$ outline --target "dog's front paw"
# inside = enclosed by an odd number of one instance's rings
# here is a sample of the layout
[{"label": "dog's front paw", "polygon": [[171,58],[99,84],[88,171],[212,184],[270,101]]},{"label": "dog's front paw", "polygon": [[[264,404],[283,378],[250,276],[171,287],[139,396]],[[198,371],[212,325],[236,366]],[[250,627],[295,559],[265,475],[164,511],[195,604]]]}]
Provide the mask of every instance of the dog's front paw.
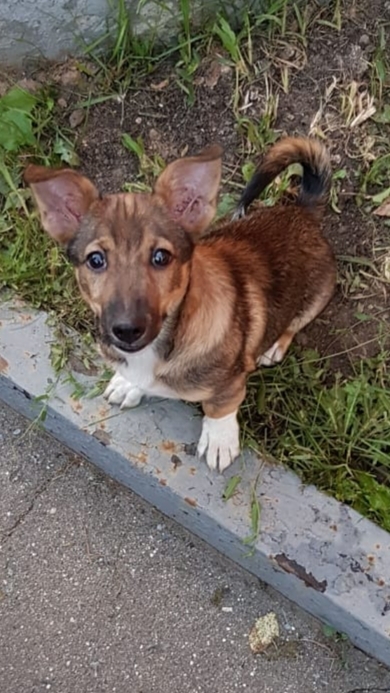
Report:
[{"label": "dog's front paw", "polygon": [[239,427],[236,412],[218,419],[205,416],[203,419],[202,430],[198,446],[198,454],[200,457],[205,456],[208,465],[210,469],[222,472],[229,466],[240,453],[239,432]]},{"label": "dog's front paw", "polygon": [[140,402],[143,396],[143,391],[138,388],[131,385],[132,384],[117,372],[112,378],[103,395],[107,399],[110,404],[120,405],[120,409],[136,407]]}]

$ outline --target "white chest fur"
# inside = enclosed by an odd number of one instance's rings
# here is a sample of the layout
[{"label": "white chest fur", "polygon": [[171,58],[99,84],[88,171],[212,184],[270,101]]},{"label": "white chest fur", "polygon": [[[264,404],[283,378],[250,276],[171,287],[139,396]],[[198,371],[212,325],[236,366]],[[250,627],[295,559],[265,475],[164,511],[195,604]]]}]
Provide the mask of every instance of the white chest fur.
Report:
[{"label": "white chest fur", "polygon": [[118,373],[135,388],[141,390],[145,395],[162,397],[166,397],[174,399],[179,399],[180,397],[176,392],[156,379],[155,375],[158,358],[151,344],[141,351],[133,354],[126,354],[126,363],[120,364],[117,370]]},{"label": "white chest fur", "polygon": [[[180,394],[157,380],[155,374],[158,363],[158,358],[152,347],[148,346],[140,352],[126,355],[126,362],[119,365],[116,373],[111,380],[105,392],[105,396],[111,404],[119,404],[123,408],[137,406],[144,395],[181,399]],[[205,455],[209,467],[214,470],[218,468],[221,472],[229,466],[233,459],[238,456],[240,450],[239,439],[239,428],[237,420],[237,412],[235,411],[224,417],[215,419],[204,417],[201,437],[199,442],[198,451],[200,456]],[[199,398],[194,396],[194,401]]]}]

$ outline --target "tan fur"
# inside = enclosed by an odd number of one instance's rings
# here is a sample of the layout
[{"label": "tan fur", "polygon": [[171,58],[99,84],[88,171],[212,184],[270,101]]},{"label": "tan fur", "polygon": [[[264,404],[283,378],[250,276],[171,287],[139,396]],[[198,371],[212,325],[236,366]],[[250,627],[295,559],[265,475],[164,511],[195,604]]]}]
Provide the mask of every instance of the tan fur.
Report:
[{"label": "tan fur", "polygon": [[[154,193],[149,195],[119,194],[99,198],[92,183],[73,171],[48,171],[39,167],[28,167],[25,177],[32,189],[46,230],[67,246],[69,255],[76,267],[76,274],[82,295],[99,318],[104,352],[108,357],[130,364],[131,355],[116,346],[112,333],[118,321],[126,324],[141,318],[144,331],[139,349],[152,345],[154,354],[151,393],[166,387],[168,395],[202,403],[207,418],[221,418],[235,412],[245,398],[245,379],[266,352],[284,355],[295,334],[318,314],[330,299],[335,285],[335,263],[331,249],[320,233],[318,222],[325,196],[309,209],[302,204],[259,208],[249,216],[237,221],[225,221],[202,237],[214,214],[221,173],[221,149],[212,146],[197,156],[171,163],[157,181]],[[329,176],[329,163],[324,146],[312,140],[288,138],[270,150],[258,175],[269,179],[289,163],[302,160]],[[85,262],[91,252],[101,251],[107,259],[107,269],[94,273]],[[170,252],[173,258],[167,266],[157,269],[151,265],[151,256],[156,248]],[[71,209],[58,210],[58,200],[65,195]]]}]

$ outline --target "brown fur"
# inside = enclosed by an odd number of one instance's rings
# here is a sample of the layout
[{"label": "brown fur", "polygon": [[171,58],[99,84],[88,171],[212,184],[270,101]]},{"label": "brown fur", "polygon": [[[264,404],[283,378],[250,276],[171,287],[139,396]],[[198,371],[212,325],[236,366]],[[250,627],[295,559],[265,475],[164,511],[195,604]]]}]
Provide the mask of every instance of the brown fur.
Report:
[{"label": "brown fur", "polygon": [[[215,211],[220,178],[220,148],[212,147],[195,157],[174,162],[161,175],[151,195],[118,194],[100,198],[92,183],[73,171],[50,171],[33,165],[26,170],[25,179],[32,189],[46,230],[64,244],[73,263],[82,295],[99,319],[103,346],[107,356],[120,360],[123,355],[113,345],[111,330],[116,321],[130,323],[141,316],[145,330],[141,348],[153,342],[157,355],[155,378],[185,400],[201,401],[206,415],[212,418],[222,417],[236,410],[244,400],[246,375],[255,369],[257,360],[277,341],[284,354],[296,332],[320,312],[332,295],[335,282],[335,263],[331,249],[320,233],[319,223],[325,195],[318,193],[318,204],[305,205],[304,195],[300,204],[259,209],[252,214],[236,221],[225,221],[205,236],[199,237],[209,226]],[[329,173],[329,162],[323,146],[310,140],[287,138],[270,150],[260,171],[261,182],[270,180],[288,164],[295,161],[314,162],[318,171]],[[106,271],[95,273],[86,266],[86,257],[93,251],[105,251],[108,264]],[[170,265],[157,269],[149,264],[152,248],[166,249],[173,255]]]}]

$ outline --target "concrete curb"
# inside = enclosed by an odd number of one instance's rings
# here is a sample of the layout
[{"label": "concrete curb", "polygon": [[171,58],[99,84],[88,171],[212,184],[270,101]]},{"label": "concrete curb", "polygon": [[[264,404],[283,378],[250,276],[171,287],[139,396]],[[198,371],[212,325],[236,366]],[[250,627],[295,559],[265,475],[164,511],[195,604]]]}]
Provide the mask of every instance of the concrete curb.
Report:
[{"label": "concrete curb", "polygon": [[[56,378],[50,363],[50,346],[55,340],[53,329],[47,325],[47,314],[32,311],[16,300],[0,305],[0,399],[30,419],[37,417],[44,403],[34,400],[52,389],[43,426],[49,433],[178,522],[315,616],[347,635],[356,646],[390,666],[390,535],[347,507],[320,493],[313,487],[302,487],[298,478],[284,468],[265,465],[254,455],[245,452],[243,461],[237,462],[224,478],[210,473],[205,465],[189,454],[200,432],[200,418],[193,409],[179,402],[155,401],[131,411],[122,412],[108,407],[102,398],[75,400],[71,399],[72,385]],[[242,542],[250,533],[249,509],[251,489],[258,474],[257,496],[261,505],[261,533],[251,550]],[[242,479],[233,498],[224,503],[222,496],[228,478],[239,473]],[[77,379],[92,387],[95,379],[77,374]]]}]

